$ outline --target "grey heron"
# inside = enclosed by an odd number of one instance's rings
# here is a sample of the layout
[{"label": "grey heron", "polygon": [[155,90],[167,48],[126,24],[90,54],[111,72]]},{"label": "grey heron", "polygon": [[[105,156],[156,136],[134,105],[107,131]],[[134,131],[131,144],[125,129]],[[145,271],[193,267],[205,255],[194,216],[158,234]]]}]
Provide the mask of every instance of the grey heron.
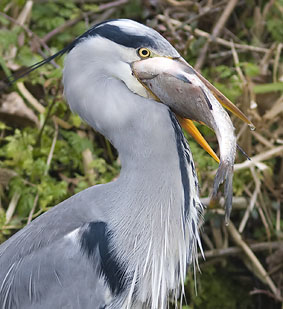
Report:
[{"label": "grey heron", "polygon": [[[200,105],[203,101],[211,112],[214,108],[214,99],[220,94],[186,63],[168,41],[153,29],[130,20],[111,20],[96,25],[55,55],[31,67],[30,71],[60,55],[66,53],[63,75],[64,93],[70,108],[96,130],[105,136],[119,152],[122,169],[118,179],[110,183],[91,187],[69,198],[34,220],[0,246],[0,309],[101,308],[166,308],[169,294],[175,297],[184,292],[184,283],[188,264],[197,262],[197,246],[201,247],[198,225],[203,211],[198,192],[198,183],[191,153],[176,115],[183,121],[188,113],[204,123],[209,122],[203,106],[202,111],[183,104],[180,108],[175,100],[170,101],[170,90],[163,99],[162,94],[166,93],[167,86],[155,78],[161,77],[165,81],[170,75],[170,86],[182,82],[175,90],[182,94],[182,85],[191,87],[192,95],[185,95],[188,101],[197,99],[195,103]],[[221,134],[226,130],[233,137],[233,125],[225,126],[230,120],[225,111],[224,122],[214,119],[214,124]],[[231,159],[229,165],[234,166],[234,142],[225,146]],[[230,170],[219,173],[216,187],[231,174]],[[168,60],[169,68],[165,73],[161,72]],[[140,66],[147,63],[151,66],[147,70]],[[159,84],[164,88],[157,96]],[[157,65],[158,59],[165,61]]]}]

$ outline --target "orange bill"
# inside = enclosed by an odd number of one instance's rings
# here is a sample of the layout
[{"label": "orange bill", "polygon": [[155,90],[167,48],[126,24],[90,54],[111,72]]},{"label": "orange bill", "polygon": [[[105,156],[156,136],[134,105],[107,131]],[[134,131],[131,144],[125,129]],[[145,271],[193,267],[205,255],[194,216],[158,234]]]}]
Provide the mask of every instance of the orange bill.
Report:
[{"label": "orange bill", "polygon": [[184,130],[190,134],[198,143],[201,147],[205,150],[219,163],[220,161],[218,157],[213,150],[206,141],[194,124],[192,120],[183,118],[179,116],[178,115],[178,119],[180,123]]}]

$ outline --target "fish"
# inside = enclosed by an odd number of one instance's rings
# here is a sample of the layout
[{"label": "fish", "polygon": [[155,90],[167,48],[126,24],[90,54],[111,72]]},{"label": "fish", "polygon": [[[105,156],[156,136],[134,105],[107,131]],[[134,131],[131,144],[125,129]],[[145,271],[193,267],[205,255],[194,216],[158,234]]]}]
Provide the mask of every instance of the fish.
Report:
[{"label": "fish", "polygon": [[232,207],[233,189],[233,170],[236,154],[237,144],[234,126],[228,114],[222,105],[234,113],[243,120],[253,127],[252,123],[248,119],[241,111],[218,90],[182,58],[154,57],[145,60],[137,61],[132,64],[132,69],[136,77],[139,81],[151,94],[154,99],[167,105],[178,117],[181,125],[185,128],[189,121],[195,121],[210,127],[216,134],[220,152],[220,160],[214,181],[212,199],[215,199],[220,185],[225,182],[224,188],[225,204],[225,220],[228,225]]}]

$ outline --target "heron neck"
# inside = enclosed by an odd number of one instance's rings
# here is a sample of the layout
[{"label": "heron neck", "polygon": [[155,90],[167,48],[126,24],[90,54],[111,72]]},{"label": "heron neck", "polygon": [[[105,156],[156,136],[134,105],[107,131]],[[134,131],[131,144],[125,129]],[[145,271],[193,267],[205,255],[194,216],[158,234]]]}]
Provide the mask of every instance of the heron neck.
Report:
[{"label": "heron neck", "polygon": [[[176,140],[176,133],[173,126],[170,114],[171,112],[164,106],[153,101],[147,111],[144,107],[142,117],[132,123],[130,129],[128,129],[119,136],[118,142],[114,141],[114,145],[118,150],[122,167],[120,177],[122,181],[126,181],[137,186],[142,190],[144,185],[147,189],[147,184],[153,184],[157,181],[165,186],[167,185],[173,188],[172,181],[179,185],[179,181],[176,182],[176,178],[180,180],[180,166],[177,141]],[[150,190],[154,191],[154,185]]]},{"label": "heron neck", "polygon": [[[115,255],[122,265],[127,265],[125,277],[130,278],[130,284],[134,284],[135,288],[129,290],[135,293],[135,304],[147,302],[153,295],[157,295],[151,308],[164,308],[169,289],[174,290],[177,294],[179,283],[184,281],[187,262],[192,258],[188,255],[189,247],[196,251],[198,212],[200,208],[196,185],[197,181],[193,169],[192,159],[181,129],[175,117],[167,106],[134,94],[119,84],[119,96],[115,96],[111,91],[105,92],[109,97],[104,100],[110,105],[103,108],[103,101],[99,101],[104,95],[97,95],[96,105],[88,105],[89,110],[96,108],[95,112],[88,112],[86,108],[83,115],[85,119],[110,140],[119,153],[122,167],[119,179],[112,183],[108,195],[103,197],[103,207],[107,207],[106,216],[107,227],[110,231],[115,250]],[[129,295],[123,295],[122,301],[129,299]],[[124,308],[119,302],[117,308]],[[112,86],[118,81],[111,80]]]},{"label": "heron neck", "polygon": [[181,129],[175,118],[168,109],[160,104],[156,104],[143,111],[144,118],[136,122],[136,126],[129,130],[119,139],[119,144],[114,140],[114,145],[118,148],[122,165],[121,175],[117,181],[113,206],[110,212],[109,228],[112,232],[113,243],[122,245],[117,247],[117,255],[127,266],[127,273],[129,277],[133,276],[132,282],[136,281],[135,288],[135,302],[145,303],[153,295],[157,295],[151,308],[165,308],[164,304],[169,290],[175,290],[176,296],[179,283],[184,281],[187,263],[192,257],[187,253],[196,249],[198,214],[198,197],[195,177],[192,171],[192,166],[188,160],[185,161],[185,143]]},{"label": "heron neck", "polygon": [[[131,281],[130,285],[135,287],[129,289],[136,300],[146,304],[154,296],[154,302],[150,308],[165,308],[166,299],[170,290],[175,290],[177,295],[179,283],[184,281],[187,262],[191,260],[190,254],[196,250],[198,213],[201,209],[200,203],[198,199],[197,182],[190,153],[178,122],[167,106],[133,93],[125,82],[108,74],[98,62],[94,73],[93,66],[83,67],[76,61],[69,58],[64,74],[65,94],[68,102],[73,110],[98,131],[110,140],[119,153],[122,166],[120,177],[114,182],[94,189],[95,195],[93,203],[104,209],[104,219],[110,232],[114,251],[118,264],[126,265],[123,275]],[[123,295],[122,299],[129,299],[128,295]],[[127,308],[137,308],[128,304]],[[118,304],[114,308],[124,308]],[[99,192],[103,193],[100,197]]]}]

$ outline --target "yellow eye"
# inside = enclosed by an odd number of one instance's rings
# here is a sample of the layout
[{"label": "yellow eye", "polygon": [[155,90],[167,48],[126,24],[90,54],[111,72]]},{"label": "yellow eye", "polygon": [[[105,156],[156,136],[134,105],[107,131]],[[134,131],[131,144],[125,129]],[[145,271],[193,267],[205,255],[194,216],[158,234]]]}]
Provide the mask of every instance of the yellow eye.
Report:
[{"label": "yellow eye", "polygon": [[149,49],[145,48],[141,48],[139,49],[138,50],[138,55],[142,58],[147,58],[151,56],[151,51]]}]

